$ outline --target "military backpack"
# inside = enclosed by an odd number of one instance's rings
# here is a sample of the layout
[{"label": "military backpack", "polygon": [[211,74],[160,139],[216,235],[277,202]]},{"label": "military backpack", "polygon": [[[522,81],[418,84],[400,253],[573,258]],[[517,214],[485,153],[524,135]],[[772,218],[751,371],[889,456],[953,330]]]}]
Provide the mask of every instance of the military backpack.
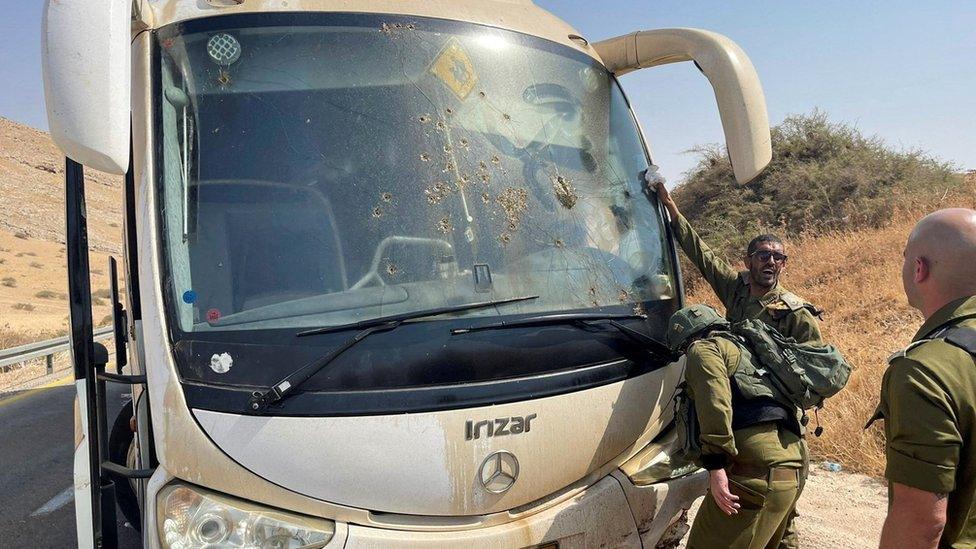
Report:
[{"label": "military backpack", "polygon": [[742,339],[759,363],[756,372],[759,382],[772,389],[774,396],[783,403],[804,410],[822,407],[824,400],[838,393],[847,383],[852,367],[833,345],[818,345],[798,342],[781,334],[774,328],[759,320],[749,319],[730,325],[730,333]]}]

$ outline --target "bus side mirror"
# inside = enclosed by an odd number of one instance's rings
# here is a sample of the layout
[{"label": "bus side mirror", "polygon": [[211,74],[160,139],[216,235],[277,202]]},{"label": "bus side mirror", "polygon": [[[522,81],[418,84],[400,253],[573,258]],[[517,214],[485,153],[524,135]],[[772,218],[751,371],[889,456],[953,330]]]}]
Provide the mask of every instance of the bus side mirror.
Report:
[{"label": "bus side mirror", "polygon": [[74,0],[46,0],[42,22],[42,70],[49,127],[52,138],[66,156],[83,165],[108,173],[124,174],[128,165],[130,121],[130,40],[131,0],[100,0],[93,2]]},{"label": "bus side mirror", "polygon": [[728,150],[736,180],[743,184],[756,177],[770,161],[772,156],[768,117],[762,87],[752,63],[741,48],[725,36],[698,29],[660,29],[637,32],[597,42],[594,46],[608,70],[618,76],[639,69],[683,61],[693,61],[704,74],[712,85],[718,105]]}]

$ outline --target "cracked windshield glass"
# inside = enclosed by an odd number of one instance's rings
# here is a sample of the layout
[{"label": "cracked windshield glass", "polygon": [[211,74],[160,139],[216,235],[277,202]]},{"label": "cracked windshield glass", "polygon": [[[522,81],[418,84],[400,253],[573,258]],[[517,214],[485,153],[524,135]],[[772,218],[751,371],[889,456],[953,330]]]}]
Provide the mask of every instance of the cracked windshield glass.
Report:
[{"label": "cracked windshield glass", "polygon": [[673,299],[675,289],[656,202],[644,191],[641,177],[648,164],[634,119],[616,83],[598,63],[568,47],[524,35],[471,24],[420,19],[403,20],[372,16],[330,17],[325,24],[306,15],[281,16],[274,25],[244,16],[214,20],[160,32],[159,114],[162,122],[159,190],[167,299],[181,331],[334,325],[436,307],[528,296],[538,299],[456,314],[474,317],[602,308],[642,312],[649,301]]}]

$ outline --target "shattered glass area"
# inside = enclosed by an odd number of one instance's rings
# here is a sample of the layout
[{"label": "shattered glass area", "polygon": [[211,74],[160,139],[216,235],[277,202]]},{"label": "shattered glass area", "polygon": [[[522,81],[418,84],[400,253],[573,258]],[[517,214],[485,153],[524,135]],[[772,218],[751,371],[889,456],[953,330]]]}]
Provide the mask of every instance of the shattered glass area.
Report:
[{"label": "shattered glass area", "polygon": [[[185,33],[178,27],[161,32],[162,226],[169,287],[183,331],[331,325],[433,307],[534,294],[538,300],[462,313],[468,317],[622,306],[640,312],[649,301],[673,298],[675,290],[656,200],[643,189],[641,175],[648,162],[634,119],[614,79],[590,58],[563,46],[520,34],[455,22],[361,15],[337,25],[246,26]],[[208,55],[208,42],[217,35],[232,51],[218,59]],[[491,284],[475,286],[474,265],[487,265]]]}]

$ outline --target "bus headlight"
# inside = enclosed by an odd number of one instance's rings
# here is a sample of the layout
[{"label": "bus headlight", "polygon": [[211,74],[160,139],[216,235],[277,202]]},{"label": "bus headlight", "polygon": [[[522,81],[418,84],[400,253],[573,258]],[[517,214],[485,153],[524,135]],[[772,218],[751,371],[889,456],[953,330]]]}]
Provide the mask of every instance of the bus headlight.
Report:
[{"label": "bus headlight", "polygon": [[317,548],[325,546],[334,535],[335,527],[334,522],[323,519],[292,514],[181,483],[175,483],[164,488],[157,496],[158,507],[157,524],[163,547],[174,549],[188,549],[192,547],[237,547],[277,549],[296,548]]}]

